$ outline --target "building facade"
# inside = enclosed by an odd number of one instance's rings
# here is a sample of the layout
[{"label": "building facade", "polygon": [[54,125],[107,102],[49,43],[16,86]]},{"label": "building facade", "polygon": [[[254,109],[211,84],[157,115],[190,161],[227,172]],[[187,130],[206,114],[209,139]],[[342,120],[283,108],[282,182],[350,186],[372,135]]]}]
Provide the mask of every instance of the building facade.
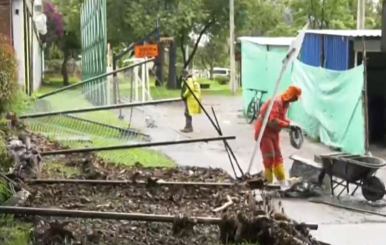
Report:
[{"label": "building facade", "polygon": [[[34,8],[31,0],[0,0],[0,34],[4,36],[8,37],[15,51],[18,64],[18,83],[24,89],[26,93],[30,95],[40,87],[42,81],[44,64],[44,60],[43,45],[41,41],[39,32],[34,21]],[[35,7],[37,2],[41,4],[41,1],[35,1]]]}]

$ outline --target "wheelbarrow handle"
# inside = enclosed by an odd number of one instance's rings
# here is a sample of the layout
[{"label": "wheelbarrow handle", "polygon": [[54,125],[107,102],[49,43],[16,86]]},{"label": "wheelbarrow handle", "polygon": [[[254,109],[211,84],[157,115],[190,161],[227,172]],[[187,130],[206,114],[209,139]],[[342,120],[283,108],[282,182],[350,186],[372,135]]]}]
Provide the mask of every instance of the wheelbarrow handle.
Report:
[{"label": "wheelbarrow handle", "polygon": [[309,228],[311,230],[318,230],[318,224],[305,224],[307,228]]}]

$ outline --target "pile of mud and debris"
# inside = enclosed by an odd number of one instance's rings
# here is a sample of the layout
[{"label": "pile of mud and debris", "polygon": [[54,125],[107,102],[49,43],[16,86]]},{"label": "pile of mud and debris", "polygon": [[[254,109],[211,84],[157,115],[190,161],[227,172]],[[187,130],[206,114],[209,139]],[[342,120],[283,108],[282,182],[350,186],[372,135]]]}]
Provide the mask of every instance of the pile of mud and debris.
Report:
[{"label": "pile of mud and debris", "polygon": [[[254,191],[241,184],[219,186],[201,185],[162,185],[157,183],[176,181],[183,182],[217,182],[232,183],[233,181],[226,173],[218,169],[184,168],[145,168],[139,163],[132,167],[121,167],[108,163],[92,154],[82,154],[41,158],[38,152],[63,149],[58,143],[50,142],[41,135],[31,134],[27,137],[8,137],[8,148],[16,164],[7,177],[16,181],[29,193],[28,198],[22,201],[22,206],[52,209],[79,210],[105,212],[134,213],[174,216],[172,222],[147,222],[135,220],[90,219],[47,217],[36,217],[16,216],[20,219],[32,221],[34,225],[33,239],[35,244],[183,244],[223,244],[248,242],[252,244],[275,245],[319,244],[310,234],[310,227],[303,223],[299,223],[286,216],[280,202],[275,205],[270,196],[262,194],[261,198],[256,198]],[[95,184],[73,183],[32,183],[30,179],[49,179],[59,179],[130,180],[127,184]],[[54,171],[48,165],[53,161],[77,170],[72,172]],[[147,184],[135,184],[144,180]],[[199,222],[196,217],[203,217]],[[207,216],[208,222],[204,222]]]}]

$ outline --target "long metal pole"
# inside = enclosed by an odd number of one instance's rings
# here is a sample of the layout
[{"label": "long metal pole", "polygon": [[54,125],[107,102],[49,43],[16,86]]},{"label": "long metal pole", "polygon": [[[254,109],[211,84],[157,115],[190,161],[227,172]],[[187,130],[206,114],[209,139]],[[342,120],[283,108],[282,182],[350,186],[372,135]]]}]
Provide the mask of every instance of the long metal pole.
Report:
[{"label": "long metal pole", "polygon": [[87,112],[105,110],[117,109],[122,108],[126,108],[140,106],[154,105],[166,103],[177,102],[181,101],[181,98],[173,98],[171,99],[167,99],[151,101],[143,102],[135,102],[122,104],[114,105],[101,106],[85,108],[81,109],[77,109],[61,111],[45,112],[41,113],[29,114],[23,115],[19,117],[20,119],[35,118],[60,115],[65,114],[74,114]]},{"label": "long metal pole", "polygon": [[223,136],[221,137],[202,138],[174,141],[152,142],[147,143],[133,144],[126,144],[113,146],[101,147],[86,148],[74,149],[70,149],[53,151],[41,152],[40,155],[42,156],[61,155],[65,154],[82,153],[100,151],[109,151],[114,150],[131,149],[138,148],[151,147],[171,145],[186,144],[202,142],[207,142],[225,140],[229,140],[237,138],[234,136]]},{"label": "long metal pole", "polygon": [[357,29],[359,30],[364,29],[365,12],[365,0],[358,0],[357,11]]},{"label": "long metal pole", "polygon": [[[175,216],[167,215],[145,214],[143,213],[126,213],[110,212],[106,212],[79,210],[53,209],[38,208],[18,207],[4,206],[0,206],[0,213],[3,214],[31,215],[45,216],[64,217],[80,218],[99,219],[125,220],[134,221],[161,222],[173,223],[176,218]],[[208,217],[192,217],[192,220],[194,220],[198,223],[211,224],[218,224],[222,222],[222,218]]]},{"label": "long metal pole", "polygon": [[250,172],[252,165],[258,149],[259,148],[264,131],[267,125],[268,119],[272,109],[275,97],[282,79],[282,77],[288,66],[290,66],[293,61],[295,60],[298,55],[305,35],[304,30],[308,29],[309,23],[310,22],[308,22],[299,33],[296,38],[292,43],[290,46],[285,58],[283,59],[283,63],[281,71],[276,83],[268,108],[266,112],[263,116],[263,121],[262,126],[260,130],[259,135],[254,148],[250,161],[247,172],[248,173]]},{"label": "long metal pole", "polygon": [[258,150],[262,139],[263,133],[266,127],[268,121],[269,115],[272,109],[276,94],[277,94],[280,83],[281,83],[282,77],[286,68],[286,66],[282,66],[282,68],[278,79],[276,83],[276,85],[274,89],[273,94],[270,100],[269,106],[266,112],[263,117],[263,121],[260,132],[253,151],[248,168],[247,172],[245,173],[250,173],[251,168],[256,155],[257,151]]},{"label": "long metal pole", "polygon": [[230,10],[230,14],[229,18],[230,26],[229,25],[230,32],[230,36],[229,40],[230,44],[230,86],[231,94],[234,95],[236,94],[237,89],[237,85],[235,77],[236,77],[235,74],[236,71],[235,66],[235,59],[234,42],[235,38],[234,37],[234,0],[229,0]]},{"label": "long metal pole", "polygon": [[[106,212],[78,210],[53,209],[20,207],[0,206],[0,213],[5,214],[30,215],[46,216],[79,218],[100,219],[126,220],[133,221],[160,222],[172,223],[176,220],[176,216],[166,215],[147,214],[141,213],[128,213]],[[196,223],[218,225],[223,223],[223,219],[215,217],[190,217],[190,219]],[[312,230],[317,230],[319,225],[315,224],[303,224],[307,227]]]},{"label": "long metal pole", "polygon": [[[139,181],[125,180],[104,180],[82,179],[32,179],[25,182],[31,185],[32,184],[80,184],[103,185],[145,185],[152,184],[148,181],[138,180]],[[168,181],[161,181],[155,183],[155,185],[166,186],[189,186],[220,187],[231,187],[240,185],[238,183],[222,182],[190,182]],[[248,183],[247,187],[251,189],[262,189],[279,190],[281,185],[271,184],[265,184],[260,186],[256,185],[257,186],[253,185],[253,180],[252,183]]]},{"label": "long metal pole", "polygon": [[116,73],[124,71],[144,64],[150,62],[154,61],[156,59],[152,58],[154,59],[149,59],[142,62],[141,62],[128,66],[109,72],[96,76],[74,84],[61,88],[50,92],[39,96],[36,98],[40,99],[59,93],[63,91],[77,87],[96,80],[107,77],[108,76],[116,74]]},{"label": "long metal pole", "polygon": [[[220,136],[222,136],[222,132],[221,129],[216,126],[216,124],[210,116],[209,114],[204,107],[201,102],[197,97],[190,86],[185,82],[186,87],[190,92],[198,104],[209,120],[213,126]],[[225,147],[228,148],[228,149],[236,164],[242,176],[244,175],[243,171],[239,164],[236,156],[230,146],[226,140],[224,140]],[[236,175],[235,177],[237,177]]]},{"label": "long metal pole", "polygon": [[[43,216],[66,217],[78,218],[101,219],[125,220],[132,221],[159,222],[172,223],[176,221],[176,216],[166,215],[147,214],[141,213],[128,213],[106,212],[79,210],[54,209],[36,208],[18,207],[4,206],[0,206],[0,213],[3,214],[31,215]],[[195,223],[208,224],[219,225],[224,222],[222,218],[212,217],[189,217]],[[303,224],[307,227],[312,230],[317,230],[319,225],[315,224]]]},{"label": "long metal pole", "polygon": [[[115,180],[104,180],[82,179],[33,179],[26,182],[32,184],[81,184],[104,185],[146,185],[150,183],[147,181]],[[196,186],[217,187],[231,187],[235,185],[234,183],[224,182],[179,182],[175,181],[167,182],[162,181],[156,183],[156,185],[163,185],[170,186],[174,185],[191,186]]]},{"label": "long metal pole", "polygon": [[363,98],[362,96],[363,103],[363,107],[365,126],[365,155],[372,156],[371,151],[370,153],[369,138],[369,127],[368,108],[368,92],[367,73],[367,62],[366,49],[365,40],[363,36],[362,38],[362,52],[363,50],[362,57],[362,62],[364,67],[364,71],[363,75],[364,79],[363,88]]}]

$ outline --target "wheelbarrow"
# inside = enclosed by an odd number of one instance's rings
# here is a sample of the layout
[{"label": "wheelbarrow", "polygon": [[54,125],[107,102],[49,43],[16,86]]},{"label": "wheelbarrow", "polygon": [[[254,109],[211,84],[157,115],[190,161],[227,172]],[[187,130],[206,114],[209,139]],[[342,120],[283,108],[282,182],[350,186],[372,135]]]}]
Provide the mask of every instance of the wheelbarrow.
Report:
[{"label": "wheelbarrow", "polygon": [[[349,195],[350,192],[349,187],[350,183],[356,186],[351,194],[353,196],[360,186],[363,193],[362,194],[367,201],[377,201],[383,198],[386,193],[385,184],[378,178],[374,175],[378,170],[386,165],[386,161],[382,159],[375,157],[348,154],[346,153],[333,153],[329,154],[324,154],[318,156],[322,164],[322,170],[318,179],[321,184],[326,173],[330,178],[331,192],[334,197],[334,190],[339,186],[344,187],[337,196],[339,198],[342,193],[346,190]],[[334,177],[341,180],[332,179]]]}]

